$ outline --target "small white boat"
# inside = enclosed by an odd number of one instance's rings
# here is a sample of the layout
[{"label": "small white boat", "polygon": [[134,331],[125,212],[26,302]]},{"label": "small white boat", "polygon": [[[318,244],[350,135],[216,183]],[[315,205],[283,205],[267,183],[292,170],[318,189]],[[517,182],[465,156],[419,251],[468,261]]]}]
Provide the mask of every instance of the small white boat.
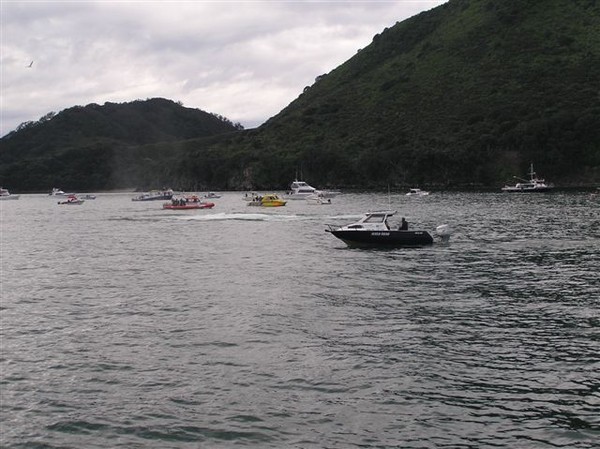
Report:
[{"label": "small white boat", "polygon": [[306,197],[305,199],[308,204],[317,205],[327,205],[332,204],[331,198],[327,198],[325,197],[320,193],[316,193],[314,194]]},{"label": "small white boat", "polygon": [[416,188],[411,188],[407,194],[406,192],[406,196],[427,196],[431,193],[430,192],[421,190],[422,189]]},{"label": "small white boat", "polygon": [[132,201],[142,201],[171,200],[174,194],[174,192],[172,189],[162,190],[163,191],[154,190],[147,192],[141,194],[136,197],[132,198]]},{"label": "small white boat", "polygon": [[204,198],[210,199],[214,199],[221,198],[221,195],[217,194],[214,192],[208,192],[208,193],[204,195]]},{"label": "small white boat", "polygon": [[51,192],[50,191],[49,196],[64,196],[65,194],[65,192],[57,188],[53,188]]},{"label": "small white boat", "polygon": [[529,175],[531,179],[527,180],[523,179],[514,177],[523,181],[518,183],[513,186],[505,185],[501,190],[505,192],[527,193],[530,192],[546,192],[550,191],[554,187],[551,185],[546,183],[544,179],[538,178],[534,170],[533,165],[531,163]]},{"label": "small white boat", "polygon": [[0,200],[18,200],[20,195],[14,195],[9,192],[9,190],[4,188],[0,187]]},{"label": "small white boat", "polygon": [[282,196],[286,199],[292,200],[305,199],[310,196],[315,194],[319,194],[325,198],[332,198],[336,196],[340,193],[339,191],[319,190],[314,187],[303,181],[294,180],[290,186],[290,191],[286,192],[286,194]]}]

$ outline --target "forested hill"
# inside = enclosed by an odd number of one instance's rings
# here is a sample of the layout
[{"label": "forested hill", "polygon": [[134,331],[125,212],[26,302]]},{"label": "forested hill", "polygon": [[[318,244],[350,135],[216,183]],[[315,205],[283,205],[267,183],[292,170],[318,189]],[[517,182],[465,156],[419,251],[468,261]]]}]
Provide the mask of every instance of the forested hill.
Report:
[{"label": "forested hill", "polygon": [[225,118],[196,109],[187,108],[170,100],[158,98],[143,101],[139,100],[127,103],[107,103],[103,105],[93,104],[72,107],[57,114],[49,113],[36,122],[28,122],[21,124],[19,128],[2,139],[3,156],[14,148],[18,148],[20,152],[51,152],[55,149],[77,146],[98,139],[106,139],[129,145],[139,145],[211,136],[233,131],[240,128]]},{"label": "forested hill", "polygon": [[86,106],[76,106],[57,113],[49,113],[38,121],[22,123],[16,130],[1,139],[0,165],[3,185],[10,185],[14,188],[27,190],[46,189],[54,185],[64,185],[76,190],[109,188],[115,181],[110,172],[115,169],[115,158],[127,148],[156,143],[172,143],[195,138],[212,136],[239,130],[241,125],[233,123],[224,117],[197,109],[187,108],[171,100],[156,98],[143,101],[139,100],[127,103],[90,104]]},{"label": "forested hill", "polygon": [[[149,131],[149,136],[166,135],[148,144],[134,119],[122,132],[135,137],[125,149],[96,143],[97,138],[81,139],[73,158],[50,156],[41,136],[19,132],[3,139],[0,157],[0,183],[16,191],[46,183],[44,190],[55,185],[71,190],[118,188],[123,186],[228,189],[284,189],[299,171],[307,181],[322,187],[374,188],[420,186],[445,188],[478,187],[498,188],[515,175],[525,175],[532,161],[538,173],[559,186],[600,184],[600,5],[594,0],[451,0],[445,4],[387,28],[373,38],[373,42],[330,73],[320,75],[290,105],[257,129],[189,139],[194,136],[181,130],[180,120],[167,121]],[[66,137],[53,140],[54,151],[80,131],[73,121],[61,131]],[[17,137],[27,143],[28,153],[17,153],[9,151]],[[123,128],[121,120],[114,121],[115,128]],[[92,128],[112,130],[97,123]],[[169,131],[174,126],[181,134]]]},{"label": "forested hill", "polygon": [[278,148],[289,134],[295,137],[285,147],[303,167],[305,176],[326,184],[346,185],[359,184],[500,185],[514,175],[526,173],[531,161],[540,173],[563,185],[600,182],[600,4],[593,0],[451,0],[446,4],[397,24],[375,36],[371,44],[332,72],[322,76],[296,100],[263,127],[262,140]]}]

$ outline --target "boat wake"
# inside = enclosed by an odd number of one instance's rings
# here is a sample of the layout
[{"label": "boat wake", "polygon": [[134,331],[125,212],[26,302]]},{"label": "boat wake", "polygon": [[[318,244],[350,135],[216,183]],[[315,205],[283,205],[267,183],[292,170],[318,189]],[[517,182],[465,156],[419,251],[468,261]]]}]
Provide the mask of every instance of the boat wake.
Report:
[{"label": "boat wake", "polygon": [[255,213],[216,213],[212,214],[206,214],[190,215],[171,217],[179,220],[192,221],[246,221],[269,222],[311,221],[335,220],[340,219],[348,219],[360,217],[360,215],[337,215],[331,216],[300,214],[289,215],[277,214]]},{"label": "boat wake", "polygon": [[237,220],[242,221],[267,221],[271,222],[296,220],[301,217],[294,215],[279,215],[271,214],[249,213],[218,213],[214,214],[187,216],[175,217],[180,220],[193,221],[233,221]]},{"label": "boat wake", "polygon": [[349,214],[345,215],[341,215],[329,216],[325,217],[326,218],[330,220],[346,220],[357,219],[361,218],[364,214]]}]

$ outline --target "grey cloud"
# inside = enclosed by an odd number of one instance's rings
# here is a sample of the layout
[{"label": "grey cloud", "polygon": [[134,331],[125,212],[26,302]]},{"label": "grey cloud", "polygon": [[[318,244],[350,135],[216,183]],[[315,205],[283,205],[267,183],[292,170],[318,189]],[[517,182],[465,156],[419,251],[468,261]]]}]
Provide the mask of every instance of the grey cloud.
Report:
[{"label": "grey cloud", "polygon": [[[446,0],[403,2],[336,1],[250,2],[12,2],[3,4],[2,24],[2,87],[3,109],[1,135],[6,134],[23,121],[36,120],[47,112],[90,103],[119,102],[160,96],[183,102],[187,106],[218,113],[247,126],[259,125],[294,100],[316,76],[330,71],[370,43],[374,35],[398,21],[441,4]],[[30,70],[25,67],[32,59],[36,61]]]}]

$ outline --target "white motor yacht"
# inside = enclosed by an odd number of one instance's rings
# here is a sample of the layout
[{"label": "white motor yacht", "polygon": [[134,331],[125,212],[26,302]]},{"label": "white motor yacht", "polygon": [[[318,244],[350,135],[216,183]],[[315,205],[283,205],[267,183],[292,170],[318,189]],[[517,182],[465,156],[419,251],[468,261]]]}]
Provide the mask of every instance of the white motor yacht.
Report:
[{"label": "white motor yacht", "polygon": [[546,192],[550,191],[554,187],[551,185],[546,183],[544,179],[538,178],[534,170],[533,163],[530,166],[530,173],[529,171],[530,178],[529,180],[521,179],[523,182],[518,183],[513,186],[505,185],[501,190],[505,192],[515,192],[519,193],[536,192]]},{"label": "white motor yacht", "polygon": [[337,191],[319,190],[314,187],[303,181],[294,180],[290,185],[290,189],[283,197],[288,200],[305,199],[312,197],[316,194],[320,195],[323,198],[332,198],[341,193]]},{"label": "white motor yacht", "polygon": [[66,195],[65,192],[57,188],[53,188],[51,192],[50,191],[49,196],[64,196]]}]

